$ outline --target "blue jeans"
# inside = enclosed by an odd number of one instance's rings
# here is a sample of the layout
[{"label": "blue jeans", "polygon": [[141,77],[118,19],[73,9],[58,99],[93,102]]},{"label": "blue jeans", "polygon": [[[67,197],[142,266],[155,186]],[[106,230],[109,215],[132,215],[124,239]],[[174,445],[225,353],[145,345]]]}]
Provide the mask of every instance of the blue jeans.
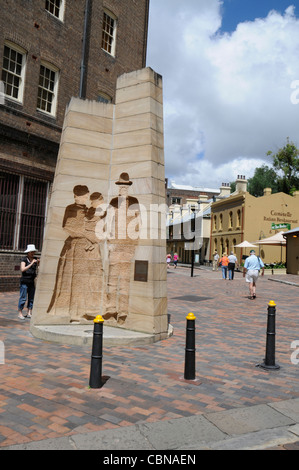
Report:
[{"label": "blue jeans", "polygon": [[28,296],[27,306],[28,310],[32,310],[34,297],[35,291],[35,287],[34,283],[32,284],[27,285],[25,284],[21,284],[20,287],[20,294],[18,306],[18,310],[22,311],[23,309]]},{"label": "blue jeans", "polygon": [[223,279],[226,279],[227,277],[227,266],[222,266],[222,275]]}]

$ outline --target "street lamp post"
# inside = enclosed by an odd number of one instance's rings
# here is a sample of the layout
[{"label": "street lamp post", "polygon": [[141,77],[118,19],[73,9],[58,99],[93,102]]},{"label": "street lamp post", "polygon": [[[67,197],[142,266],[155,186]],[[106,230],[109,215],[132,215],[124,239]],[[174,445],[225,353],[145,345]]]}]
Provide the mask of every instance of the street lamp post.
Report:
[{"label": "street lamp post", "polygon": [[192,250],[191,253],[191,277],[193,277],[194,267],[194,260],[195,254],[194,250],[195,234],[195,208],[193,207],[191,207],[192,214],[191,217],[191,232],[194,233]]},{"label": "street lamp post", "polygon": [[191,277],[193,277],[194,265],[194,249],[192,249],[192,252],[191,257],[192,255],[191,264]]}]

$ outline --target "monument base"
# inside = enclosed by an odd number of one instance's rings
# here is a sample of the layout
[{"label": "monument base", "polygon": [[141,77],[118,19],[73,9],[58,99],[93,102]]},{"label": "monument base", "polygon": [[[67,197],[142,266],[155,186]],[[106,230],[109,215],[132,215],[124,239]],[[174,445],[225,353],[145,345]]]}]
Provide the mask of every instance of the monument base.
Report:
[{"label": "monument base", "polygon": [[[92,346],[93,336],[93,324],[70,324],[66,325],[31,325],[30,331],[34,337],[46,341],[64,344],[80,346]],[[167,333],[152,334],[148,334],[116,327],[104,326],[103,331],[103,347],[116,346],[129,346],[133,347],[142,345],[151,344],[168,338],[173,335],[173,328],[169,323]]]}]

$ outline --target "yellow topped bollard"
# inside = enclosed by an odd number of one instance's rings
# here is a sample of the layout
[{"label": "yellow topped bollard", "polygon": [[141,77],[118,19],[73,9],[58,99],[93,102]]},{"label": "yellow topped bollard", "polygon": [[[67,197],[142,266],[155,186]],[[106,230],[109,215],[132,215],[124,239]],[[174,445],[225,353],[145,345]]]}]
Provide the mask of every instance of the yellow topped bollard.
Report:
[{"label": "yellow topped bollard", "polygon": [[195,345],[195,321],[196,317],[191,311],[186,318],[187,322],[186,331],[186,340],[185,357],[185,361],[184,380],[195,380],[195,350],[196,352]]},{"label": "yellow topped bollard", "polygon": [[90,378],[89,384],[90,388],[101,388],[103,384],[102,381],[102,357],[103,335],[103,326],[104,320],[100,314],[94,320],[93,344],[92,347],[91,363]]},{"label": "yellow topped bollard", "polygon": [[272,299],[268,305],[267,327],[266,344],[266,348],[265,359],[263,363],[258,365],[264,369],[271,370],[277,370],[281,368],[275,361],[275,347],[276,325],[276,304]]},{"label": "yellow topped bollard", "polygon": [[196,316],[191,312],[187,315],[186,319],[189,320],[195,320],[196,318]]},{"label": "yellow topped bollard", "polygon": [[101,315],[97,315],[93,321],[95,322],[93,323],[97,323],[104,322],[104,320],[102,316]]}]

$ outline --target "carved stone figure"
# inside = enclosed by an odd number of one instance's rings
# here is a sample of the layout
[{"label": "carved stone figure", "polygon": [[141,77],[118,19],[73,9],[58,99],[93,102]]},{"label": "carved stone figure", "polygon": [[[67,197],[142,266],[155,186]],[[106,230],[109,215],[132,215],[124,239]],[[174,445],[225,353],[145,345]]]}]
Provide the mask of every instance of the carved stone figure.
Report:
[{"label": "carved stone figure", "polygon": [[100,219],[104,219],[106,216],[106,210],[99,211],[99,207],[105,202],[101,193],[95,192],[90,195],[90,203],[91,205],[87,212],[85,220],[85,233],[87,241],[86,249],[86,275],[89,277],[87,289],[88,295],[88,306],[84,315],[87,320],[95,318],[102,311],[102,307],[105,302],[105,294],[106,290],[103,277],[104,276],[102,259],[101,246],[95,232],[95,228]]},{"label": "carved stone figure", "polygon": [[74,322],[80,321],[83,318],[89,319],[94,317],[99,314],[101,300],[103,280],[103,271],[100,250],[98,240],[95,236],[94,229],[98,219],[95,214],[96,207],[103,201],[102,197],[100,193],[94,193],[90,198],[92,206],[88,209],[86,205],[89,197],[89,191],[87,187],[78,185],[73,188],[75,203],[66,208],[62,227],[69,235],[64,244],[58,264],[55,286],[50,304],[48,308],[48,313],[52,315],[65,316],[69,317],[69,321]]},{"label": "carved stone figure", "polygon": [[119,195],[110,201],[110,205],[108,209],[109,213],[110,237],[108,237],[109,245],[109,267],[108,286],[106,311],[102,317],[107,320],[110,319],[115,321],[119,324],[123,324],[128,316],[130,276],[131,262],[135,253],[135,248],[138,242],[140,226],[140,222],[139,217],[140,213],[138,199],[128,195],[129,188],[132,184],[127,173],[122,173],[116,183],[119,187]]}]

